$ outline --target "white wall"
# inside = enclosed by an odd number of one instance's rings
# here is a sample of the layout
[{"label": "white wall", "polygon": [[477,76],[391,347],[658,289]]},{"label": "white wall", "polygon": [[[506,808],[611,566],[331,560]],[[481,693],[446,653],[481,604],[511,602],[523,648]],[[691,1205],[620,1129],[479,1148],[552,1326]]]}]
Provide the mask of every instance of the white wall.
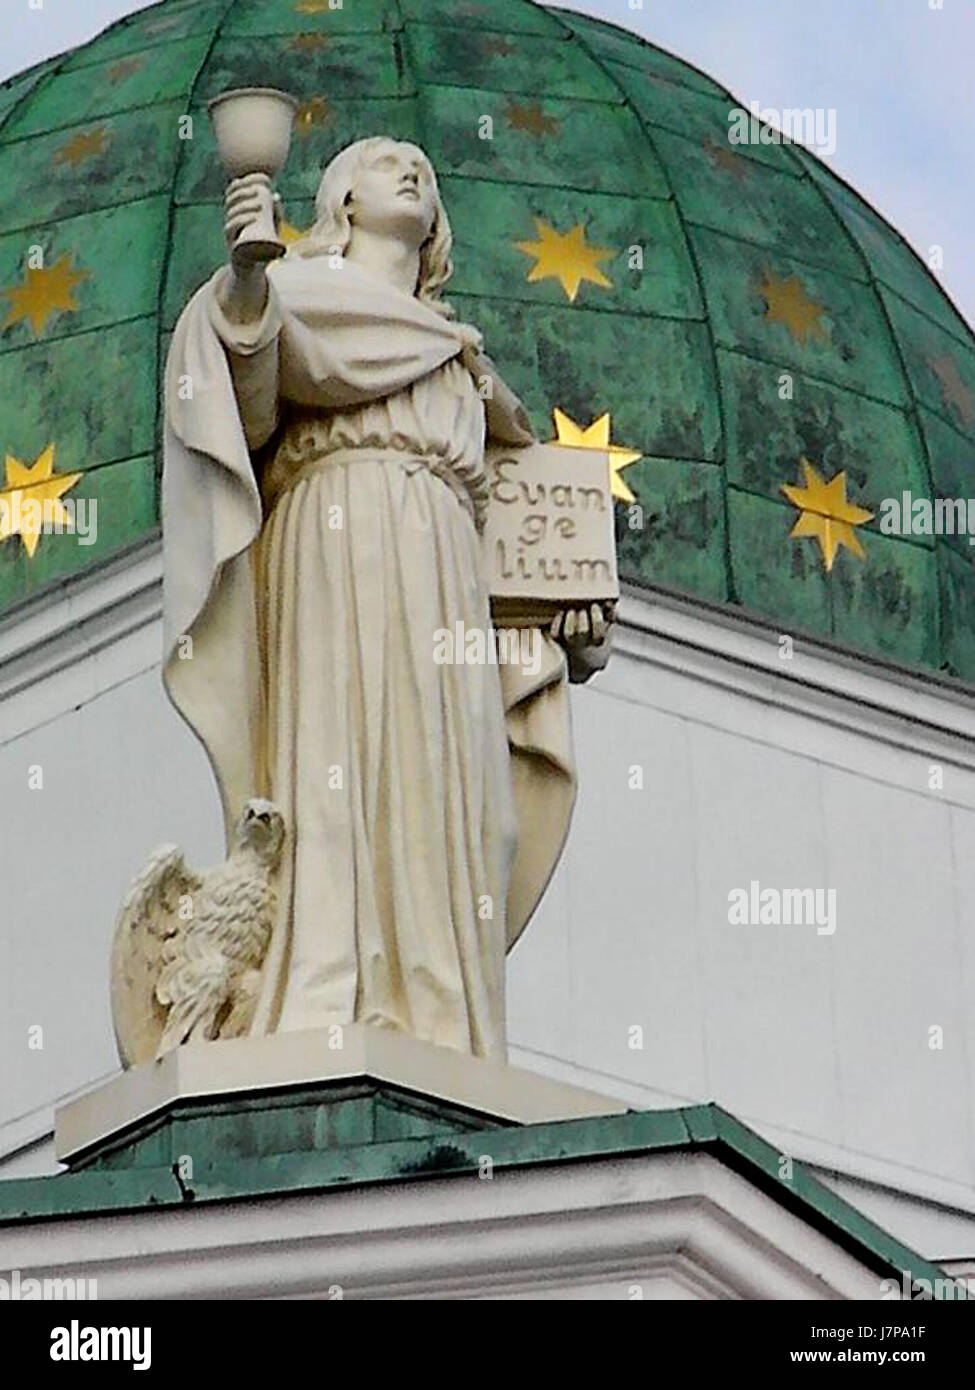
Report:
[{"label": "white wall", "polygon": [[[801,646],[791,663],[780,660],[776,634],[688,605],[629,597],[610,669],[573,696],[581,789],[568,849],[549,894],[509,964],[511,1061],[654,1107],[714,1099],[795,1156],[883,1188],[908,1191],[951,1212],[975,1211],[975,953],[968,928],[975,894],[975,713],[968,697]],[[107,991],[109,946],[120,895],[155,844],[176,839],[200,865],[217,861],[222,851],[215,791],[203,754],[164,701],[158,677],[158,556],[153,548],[62,602],[0,627],[0,773],[6,874],[0,909],[0,1153],[21,1147],[50,1129],[50,1105],[112,1071],[115,1064]],[[730,926],[727,893],[756,879],[765,887],[836,888],[836,935],[818,935],[815,926]],[[975,1254],[975,1223],[956,1226],[954,1256]],[[944,767],[944,791],[929,790],[929,766]],[[28,790],[28,767],[44,770],[44,790]],[[30,1050],[28,1029],[44,1028],[44,1047]],[[642,791],[627,785],[634,764],[645,771]],[[929,1029],[944,1028],[944,1048],[931,1050]],[[643,1027],[643,1050],[628,1045],[632,1026]]]},{"label": "white wall", "polygon": [[[510,962],[512,1060],[652,1105],[714,1099],[798,1158],[975,1212],[972,1060],[975,1055],[975,950],[971,930],[975,883],[975,781],[972,700],[809,650],[783,663],[775,633],[711,620],[703,612],[632,601],[623,609],[631,623],[606,674],[578,693],[575,710],[582,787],[567,854],[541,911]],[[756,878],[763,887],[836,888],[837,928],[830,937],[813,926],[729,926],[728,893]],[[646,769],[643,791],[628,788],[632,765]],[[933,765],[943,767],[944,791],[928,788]],[[633,1024],[644,1030],[643,1051],[628,1046]],[[933,1026],[944,1029],[943,1049],[930,1047]]]},{"label": "white wall", "polygon": [[[159,681],[158,560],[152,553],[84,588],[76,598],[0,627],[0,762],[4,879],[0,908],[0,1152],[26,1144],[50,1129],[52,1104],[118,1069],[108,995],[110,947],[116,914],[127,886],[155,845],[175,839],[203,864],[220,860],[223,850],[216,793],[205,758],[169,706]],[[30,789],[30,769],[41,768],[43,789]],[[43,1047],[32,1046],[32,1028],[41,1027]]]}]

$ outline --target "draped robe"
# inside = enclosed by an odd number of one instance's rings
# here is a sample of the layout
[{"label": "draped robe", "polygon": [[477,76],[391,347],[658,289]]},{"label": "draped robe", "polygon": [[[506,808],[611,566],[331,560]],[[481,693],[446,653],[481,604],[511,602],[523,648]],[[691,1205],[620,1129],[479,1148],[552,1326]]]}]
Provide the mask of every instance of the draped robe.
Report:
[{"label": "draped robe", "polygon": [[193,297],[177,324],[167,364],[163,491],[165,682],[170,698],[206,748],[218,783],[228,834],[247,796],[267,795],[284,813],[288,833],[278,886],[278,909],[251,1028],[253,1034],[364,1021],[496,1060],[505,1056],[504,962],[541,896],[565,840],[575,790],[563,653],[544,635],[541,667],[439,664],[433,659],[437,632],[490,627],[478,528],[488,497],[482,465],[486,430],[505,443],[526,442],[524,410],[484,357],[477,364],[492,386],[487,410],[459,354],[464,342],[456,326],[432,308],[342,261],[288,258],[270,267],[268,302],[257,323],[234,325],[219,307],[220,272]]}]

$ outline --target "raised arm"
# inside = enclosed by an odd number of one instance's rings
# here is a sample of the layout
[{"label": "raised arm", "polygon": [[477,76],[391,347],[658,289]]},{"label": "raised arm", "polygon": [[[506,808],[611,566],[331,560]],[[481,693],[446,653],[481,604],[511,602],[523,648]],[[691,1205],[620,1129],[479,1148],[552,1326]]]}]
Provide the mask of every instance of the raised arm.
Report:
[{"label": "raised arm", "polygon": [[267,209],[272,200],[270,181],[264,174],[252,174],[232,182],[227,190],[225,232],[231,261],[223,274],[215,279],[211,319],[226,348],[240,414],[249,448],[253,451],[265,444],[276,429],[279,417],[279,345],[280,320],[264,263],[246,259],[236,248],[239,234]]}]

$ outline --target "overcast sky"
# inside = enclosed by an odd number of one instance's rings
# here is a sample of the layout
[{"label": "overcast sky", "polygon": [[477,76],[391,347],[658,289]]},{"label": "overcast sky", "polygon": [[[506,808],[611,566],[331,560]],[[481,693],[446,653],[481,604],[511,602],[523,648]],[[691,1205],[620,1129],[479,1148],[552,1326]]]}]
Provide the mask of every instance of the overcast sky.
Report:
[{"label": "overcast sky", "polygon": [[[837,149],[828,162],[891,220],[925,258],[931,245],[944,247],[945,264],[938,276],[970,322],[975,325],[975,217],[975,0],[715,0],[574,0],[562,7],[593,14],[632,29],[704,69],[747,103],[780,109],[806,107],[836,111]],[[0,0],[0,81],[42,59],[88,40],[116,18],[144,7],[138,0]]]}]

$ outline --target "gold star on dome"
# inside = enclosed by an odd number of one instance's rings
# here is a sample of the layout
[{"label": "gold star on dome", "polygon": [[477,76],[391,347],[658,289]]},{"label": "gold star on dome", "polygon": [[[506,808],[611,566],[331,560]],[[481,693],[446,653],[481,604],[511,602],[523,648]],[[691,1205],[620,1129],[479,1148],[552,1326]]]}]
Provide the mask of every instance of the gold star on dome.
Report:
[{"label": "gold star on dome", "polygon": [[325,13],[330,9],[329,0],[297,0],[293,8],[296,13],[304,15],[316,15]]},{"label": "gold star on dome", "polygon": [[74,288],[89,276],[87,272],[71,270],[71,253],[65,253],[50,267],[27,270],[24,284],[3,290],[2,294],[10,301],[11,307],[5,320],[0,327],[1,331],[25,319],[29,320],[35,337],[44,330],[51,315],[59,311],[77,311],[78,305],[74,295]]},{"label": "gold star on dome", "polygon": [[300,103],[296,111],[294,121],[295,132],[300,136],[308,135],[317,127],[322,127],[330,122],[330,112],[328,104],[320,95]]},{"label": "gold star on dome", "polygon": [[287,47],[291,50],[302,53],[310,53],[322,50],[328,46],[328,40],[326,36],[320,33],[312,32],[306,32],[296,36]]},{"label": "gold star on dome", "polygon": [[746,179],[749,173],[748,162],[741,154],[735,152],[726,144],[722,145],[706,137],[702,142],[702,147],[707,154],[714,168],[719,169],[731,175],[740,183]]},{"label": "gold star on dome", "polygon": [[90,131],[77,133],[56,151],[52,159],[55,164],[67,164],[77,168],[84,160],[95,157],[103,153],[109,142],[108,133],[103,125]]},{"label": "gold star on dome", "polygon": [[955,361],[946,354],[930,360],[930,365],[940,383],[942,398],[945,405],[953,407],[960,419],[967,425],[975,425],[975,394],[962,379]]},{"label": "gold star on dome", "polygon": [[787,328],[793,339],[804,346],[809,336],[828,341],[827,332],[820,320],[827,311],[825,307],[809,297],[800,278],[794,275],[786,279],[780,279],[765,271],[765,280],[758,288],[767,305],[766,320],[772,323],[782,323]]},{"label": "gold star on dome", "polygon": [[142,68],[145,60],[140,57],[130,57],[122,59],[106,72],[106,79],[113,83],[121,81],[131,76]]},{"label": "gold star on dome", "polygon": [[510,128],[525,131],[539,137],[548,134],[558,134],[560,126],[557,120],[544,114],[539,102],[521,104],[510,98],[504,115]]},{"label": "gold star on dome", "polygon": [[587,427],[580,426],[557,407],[552,413],[558,434],[555,442],[566,446],[599,450],[609,455],[612,496],[626,503],[637,501],[635,496],[621,476],[622,470],[642,457],[641,452],[610,444],[611,418],[609,412],[605,413]]},{"label": "gold star on dome", "polygon": [[863,559],[865,553],[853,528],[871,520],[874,514],[849,502],[846,495],[846,471],[838,472],[828,484],[813,464],[803,457],[801,461],[805,476],[805,488],[783,485],[781,490],[801,512],[789,535],[794,538],[813,537],[818,541],[827,571],[831,571],[838,548],[844,546]]},{"label": "gold star on dome", "polygon": [[612,257],[615,253],[614,249],[592,246],[587,243],[583,224],[579,224],[566,234],[561,233],[542,220],[535,218],[535,223],[539,238],[536,242],[515,242],[517,249],[535,259],[536,263],[526,278],[530,284],[551,277],[559,280],[570,301],[574,303],[582,281],[589,281],[601,287],[612,288],[612,283],[598,267],[598,262]]},{"label": "gold star on dome", "polygon": [[29,559],[33,557],[39,544],[42,524],[71,530],[72,517],[58,499],[81,479],[82,473],[55,475],[54,470],[55,444],[50,444],[32,465],[26,465],[8,454],[5,459],[6,485],[0,493],[0,543],[19,533]]}]

